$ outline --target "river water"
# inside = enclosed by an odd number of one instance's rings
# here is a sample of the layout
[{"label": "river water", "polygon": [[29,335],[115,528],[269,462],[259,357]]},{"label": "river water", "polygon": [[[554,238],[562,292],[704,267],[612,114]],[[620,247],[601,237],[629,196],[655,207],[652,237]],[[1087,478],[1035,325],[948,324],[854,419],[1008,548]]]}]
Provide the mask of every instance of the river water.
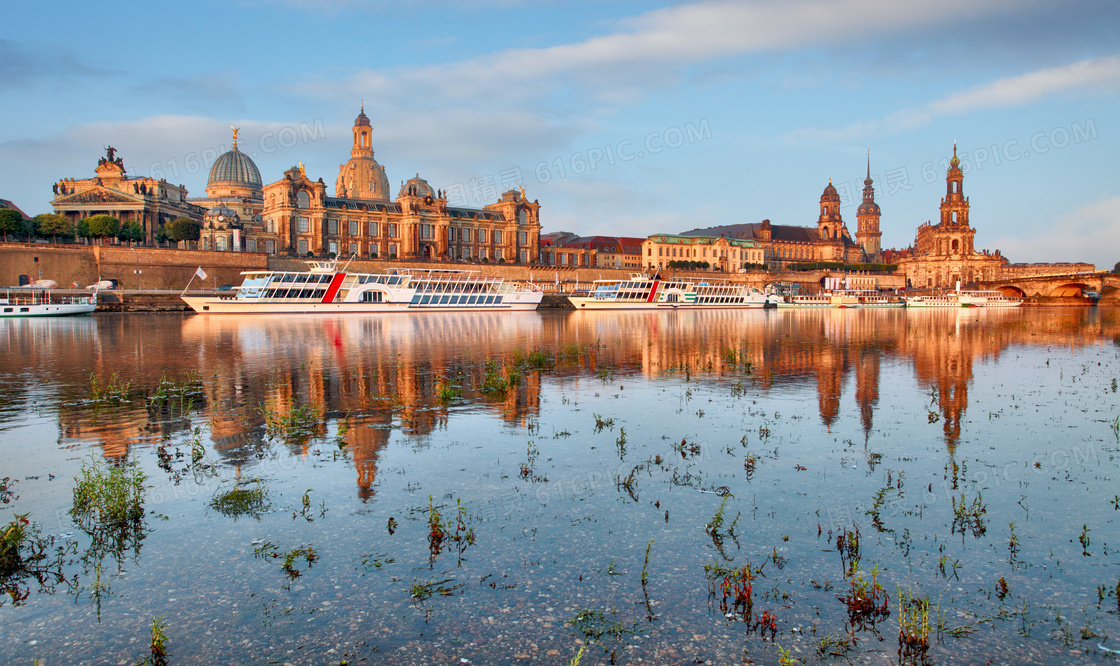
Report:
[{"label": "river water", "polygon": [[[5,526],[18,513],[65,554],[41,585],[33,576],[7,572],[0,611],[0,652],[5,663],[133,663],[148,657],[152,621],[159,617],[172,663],[567,663],[583,649],[580,663],[778,663],[780,658],[861,663],[1116,663],[1120,640],[1120,393],[1120,313],[1103,309],[1022,308],[1013,310],[754,311],[623,313],[556,312],[276,318],[141,314],[0,322],[0,474]],[[70,512],[80,469],[133,464],[145,474],[144,517],[127,526],[76,524]],[[216,503],[232,490],[254,491],[261,504],[239,513]]]}]

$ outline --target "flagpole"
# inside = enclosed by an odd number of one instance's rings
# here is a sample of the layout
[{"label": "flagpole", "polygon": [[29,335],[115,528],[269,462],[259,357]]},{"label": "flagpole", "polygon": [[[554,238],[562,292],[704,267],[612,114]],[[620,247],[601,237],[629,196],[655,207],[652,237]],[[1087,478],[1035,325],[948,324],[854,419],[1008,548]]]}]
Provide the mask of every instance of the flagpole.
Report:
[{"label": "flagpole", "polygon": [[181,293],[181,297],[183,294],[184,296],[190,285],[193,281],[194,276],[195,278],[195,273],[192,273],[191,277],[184,289]]}]

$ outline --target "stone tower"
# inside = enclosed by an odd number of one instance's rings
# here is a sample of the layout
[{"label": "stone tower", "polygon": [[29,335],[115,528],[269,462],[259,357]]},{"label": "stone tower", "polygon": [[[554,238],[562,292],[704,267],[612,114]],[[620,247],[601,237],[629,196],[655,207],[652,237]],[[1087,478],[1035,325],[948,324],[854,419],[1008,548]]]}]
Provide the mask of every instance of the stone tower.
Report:
[{"label": "stone tower", "polygon": [[364,112],[364,103],[354,122],[351,158],[346,164],[340,166],[340,170],[336,183],[336,197],[365,200],[388,201],[390,197],[388,180],[384,169],[375,159],[371,143],[372,139],[372,130],[370,121]]},{"label": "stone tower", "polygon": [[820,198],[820,215],[818,219],[818,232],[821,240],[829,240],[840,239],[844,234],[843,222],[840,212],[840,198],[836,189],[832,184],[830,179]]},{"label": "stone tower", "polygon": [[863,201],[857,210],[857,227],[856,240],[861,247],[867,261],[875,263],[880,262],[881,256],[880,207],[874,202],[874,193],[873,182],[870,174],[869,159],[868,155],[867,175],[864,181]]}]

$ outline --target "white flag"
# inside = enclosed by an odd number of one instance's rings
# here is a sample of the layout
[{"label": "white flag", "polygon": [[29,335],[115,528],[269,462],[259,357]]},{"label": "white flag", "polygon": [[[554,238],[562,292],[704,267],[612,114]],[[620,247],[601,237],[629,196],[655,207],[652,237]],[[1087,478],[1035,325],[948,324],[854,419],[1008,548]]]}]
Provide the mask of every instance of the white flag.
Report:
[{"label": "white flag", "polygon": [[205,272],[200,266],[196,271],[195,274],[197,276],[202,280],[206,280],[208,276]]}]

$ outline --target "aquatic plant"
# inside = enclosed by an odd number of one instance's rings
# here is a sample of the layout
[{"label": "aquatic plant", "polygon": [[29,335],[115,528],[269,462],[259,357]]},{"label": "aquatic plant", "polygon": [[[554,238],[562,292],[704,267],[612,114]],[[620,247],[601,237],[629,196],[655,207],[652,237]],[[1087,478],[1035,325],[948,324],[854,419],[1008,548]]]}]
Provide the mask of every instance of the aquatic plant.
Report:
[{"label": "aquatic plant", "polygon": [[132,400],[131,382],[126,382],[121,380],[118,373],[113,372],[107,384],[94,373],[90,373],[90,394],[89,401],[101,405],[119,405]]},{"label": "aquatic plant", "polygon": [[597,413],[593,413],[593,417],[595,421],[595,433],[599,433],[604,429],[613,429],[614,425],[614,420],[612,419],[603,417]]},{"label": "aquatic plant", "polygon": [[735,518],[725,531],[723,527],[725,521],[724,513],[728,500],[734,497],[727,493],[723,498],[719,507],[716,511],[709,523],[705,525],[705,530],[714,540],[726,536],[733,536],[740,516],[738,511]]},{"label": "aquatic plant", "polygon": [[846,530],[836,535],[836,548],[840,553],[845,577],[851,577],[858,568],[860,558],[861,538],[860,532],[858,526],[854,526],[854,530],[850,532]]},{"label": "aquatic plant", "polygon": [[176,410],[181,415],[187,414],[205,401],[205,393],[200,374],[195,370],[189,370],[183,378],[169,378],[166,374],[162,375],[160,380],[147,399],[148,404],[150,409],[162,408]]},{"label": "aquatic plant", "polygon": [[862,629],[867,628],[873,628],[877,622],[890,616],[889,596],[878,581],[879,568],[876,564],[869,572],[870,578],[861,570],[855,570],[849,580],[849,588],[847,594],[836,597],[847,606],[849,624],[854,628]]},{"label": "aquatic plant", "polygon": [[527,445],[527,457],[526,461],[520,464],[519,477],[524,480],[532,482],[547,482],[548,478],[535,473],[535,465],[540,453],[533,441],[529,441]]},{"label": "aquatic plant", "polygon": [[909,588],[904,591],[900,587],[897,592],[899,601],[899,632],[898,639],[899,645],[898,654],[900,662],[918,663],[924,662],[929,646],[929,617],[930,603],[928,597],[915,597]]},{"label": "aquatic plant", "polygon": [[[291,549],[283,557],[283,561],[281,567],[290,578],[294,580],[301,575],[301,571],[295,567],[298,560],[302,558],[309,569],[318,556],[313,547],[309,545],[305,545]],[[279,556],[273,553],[274,558]]]},{"label": "aquatic plant", "polygon": [[1000,576],[997,582],[997,596],[1000,601],[1003,601],[1009,593],[1009,586],[1007,582],[1004,577]]},{"label": "aquatic plant", "polygon": [[[620,640],[625,636],[634,632],[637,623],[635,622],[629,627],[617,620],[611,620],[601,611],[585,607],[566,621],[582,634],[588,642],[600,642],[605,638]],[[612,615],[617,615],[617,611],[612,611]],[[604,650],[608,649],[604,645]]]},{"label": "aquatic plant", "polygon": [[169,655],[167,651],[167,637],[164,630],[167,626],[162,623],[163,615],[153,619],[150,634],[150,645],[151,663],[155,666],[165,666]]},{"label": "aquatic plant", "polygon": [[7,504],[16,499],[18,499],[18,495],[15,495],[12,489],[18,481],[10,478],[11,477],[3,477],[0,481],[0,503]]},{"label": "aquatic plant", "polygon": [[1009,553],[1009,562],[1013,563],[1020,547],[1020,541],[1018,536],[1015,531],[1015,523],[1010,521],[1009,526],[1010,534],[1008,543]]},{"label": "aquatic plant", "polygon": [[[724,574],[719,586],[722,597],[720,608],[725,614],[733,612],[737,613],[749,623],[752,615],[753,607],[753,581],[756,577],[756,573],[751,568],[749,563],[745,566],[734,569]],[[727,603],[730,598],[731,604]]]},{"label": "aquatic plant", "polygon": [[133,522],[141,521],[144,514],[144,473],[135,463],[114,465],[107,468],[99,461],[92,459],[82,464],[73,492],[71,514],[79,525],[86,528],[99,524]]},{"label": "aquatic plant", "polygon": [[[42,592],[52,592],[57,584],[63,583],[74,587],[62,569],[68,561],[68,556],[76,552],[77,546],[73,541],[57,547],[54,536],[41,537],[39,525],[30,521],[26,514],[16,514],[11,522],[2,528],[0,535],[0,587],[15,606],[22,605],[30,595],[30,589],[23,584],[26,579],[34,579]],[[0,596],[0,607],[5,603]]]},{"label": "aquatic plant", "polygon": [[262,514],[268,511],[270,507],[269,494],[267,488],[257,479],[254,487],[247,487],[240,485],[231,490],[219,493],[211,499],[209,506],[223,515],[236,518],[243,516],[251,516],[259,520]]},{"label": "aquatic plant", "polygon": [[1088,533],[1091,531],[1087,526],[1087,524],[1083,524],[1083,528],[1081,533],[1078,538],[1083,550],[1082,555],[1085,556],[1090,556],[1088,549],[1091,544],[1091,540]]},{"label": "aquatic plant", "polygon": [[453,547],[457,554],[457,565],[461,566],[463,553],[467,547],[475,543],[475,530],[467,525],[468,514],[460,499],[456,499],[456,511],[454,517],[444,519],[440,511],[440,507],[434,504],[434,499],[430,494],[427,512],[428,516],[430,560],[434,562],[435,558],[446,549],[450,552]]},{"label": "aquatic plant", "polygon": [[435,392],[436,397],[440,403],[445,405],[453,401],[462,397],[462,388],[451,384],[448,380],[442,378],[436,383]]},{"label": "aquatic plant", "polygon": [[986,513],[986,507],[983,503],[982,493],[978,493],[971,503],[967,502],[965,492],[962,490],[959,502],[955,496],[951,497],[954,519],[951,528],[953,533],[959,532],[963,539],[966,529],[970,531],[974,537],[978,538],[986,532],[986,526],[982,518]]},{"label": "aquatic plant", "polygon": [[323,426],[323,409],[317,405],[307,404],[297,406],[293,399],[286,411],[275,410],[261,403],[258,407],[258,411],[265,420],[266,434],[274,438],[299,439],[316,434]]},{"label": "aquatic plant", "polygon": [[449,596],[454,595],[457,591],[463,587],[462,583],[449,585],[455,578],[446,578],[442,579],[432,578],[425,581],[419,579],[415,579],[408,589],[410,598],[415,602],[422,603],[433,596]]}]

